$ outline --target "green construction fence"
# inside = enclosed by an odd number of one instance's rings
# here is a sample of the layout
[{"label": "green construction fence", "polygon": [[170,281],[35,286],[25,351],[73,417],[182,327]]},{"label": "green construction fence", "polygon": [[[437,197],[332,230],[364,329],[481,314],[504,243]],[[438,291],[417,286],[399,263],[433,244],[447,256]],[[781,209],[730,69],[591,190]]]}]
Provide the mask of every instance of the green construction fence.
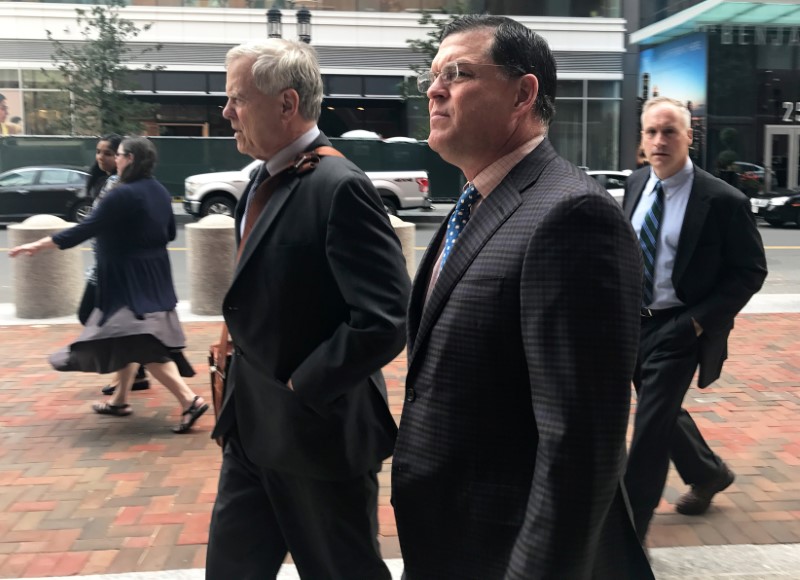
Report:
[{"label": "green construction fence", "polygon": [[[424,170],[428,173],[430,196],[434,202],[451,202],[457,198],[465,181],[463,174],[455,167],[445,162],[423,142],[386,142],[374,139],[353,139],[331,138],[332,145],[364,171]],[[155,175],[176,198],[184,195],[184,180],[189,176],[201,173],[236,170],[244,166],[252,160],[238,152],[233,138],[219,137],[152,137],[160,155]],[[63,165],[87,168],[93,163],[97,137],[41,136],[8,136],[0,138],[0,171],[35,165]]]}]

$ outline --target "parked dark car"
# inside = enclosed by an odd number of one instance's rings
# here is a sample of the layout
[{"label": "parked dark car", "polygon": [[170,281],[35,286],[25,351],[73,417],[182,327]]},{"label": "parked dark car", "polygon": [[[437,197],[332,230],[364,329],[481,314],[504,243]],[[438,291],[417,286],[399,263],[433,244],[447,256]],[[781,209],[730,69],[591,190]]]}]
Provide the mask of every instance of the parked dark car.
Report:
[{"label": "parked dark car", "polygon": [[769,224],[773,226],[781,226],[787,223],[794,223],[796,227],[800,228],[800,191],[790,191],[785,194],[780,194],[767,197],[757,197],[751,198],[751,206],[753,213],[762,218]]},{"label": "parked dark car", "polygon": [[86,196],[85,189],[89,174],[79,169],[68,167],[41,166],[37,167],[23,167],[0,173],[0,220],[10,221],[21,220],[33,215],[42,214],[55,215],[74,222],[82,221],[91,209],[92,199]]}]

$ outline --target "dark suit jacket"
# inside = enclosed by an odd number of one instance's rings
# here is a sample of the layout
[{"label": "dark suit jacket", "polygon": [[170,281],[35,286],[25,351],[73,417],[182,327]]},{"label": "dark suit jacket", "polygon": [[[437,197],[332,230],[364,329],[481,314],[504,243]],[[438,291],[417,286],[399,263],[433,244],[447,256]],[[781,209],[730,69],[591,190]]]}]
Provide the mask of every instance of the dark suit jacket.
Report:
[{"label": "dark suit jacket", "polygon": [[[324,157],[313,172],[291,178],[275,190],[245,244],[230,288],[223,302],[223,313],[236,347],[226,394],[214,437],[228,431],[235,421],[244,451],[259,466],[320,479],[346,479],[376,468],[392,451],[397,428],[389,411],[381,369],[401,351],[405,343],[405,314],[410,283],[400,245],[378,195],[368,178],[355,165],[341,158]],[[244,196],[236,211],[237,237],[246,200]],[[323,134],[309,149],[330,144]],[[294,392],[286,386],[291,378]]]},{"label": "dark suit jacket", "polygon": [[644,579],[653,577],[635,534],[621,485],[632,378],[638,344],[641,267],[637,242],[618,205],[594,180],[559,156],[546,139],[506,177],[476,211],[451,254],[426,305],[425,293],[446,225],[435,235],[417,274],[409,310],[409,364],[406,396],[393,463],[393,502],[408,580],[449,578],[490,580],[497,578],[580,580],[589,578]]},{"label": "dark suit jacket", "polygon": [[[767,274],[766,261],[763,245],[747,197],[732,186],[695,166],[693,183],[679,240],[672,280],[677,296],[688,308],[687,313],[703,327],[704,331],[699,338],[699,370],[698,387],[704,388],[719,378],[724,361],[727,357],[727,340],[734,323],[734,317],[760,289]],[[632,217],[650,175],[650,168],[643,168],[633,173],[627,180],[623,207],[628,220]]]}]

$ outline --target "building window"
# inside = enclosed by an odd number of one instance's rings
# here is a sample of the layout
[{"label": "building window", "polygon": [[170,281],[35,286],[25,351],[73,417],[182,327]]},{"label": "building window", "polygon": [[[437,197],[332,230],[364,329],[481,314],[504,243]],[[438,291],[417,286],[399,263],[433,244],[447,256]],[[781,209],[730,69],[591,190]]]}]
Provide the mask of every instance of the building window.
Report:
[{"label": "building window", "polygon": [[568,80],[557,82],[556,114],[548,135],[560,154],[576,165],[601,170],[617,170],[619,163],[619,132],[621,101],[621,89],[619,81]]},{"label": "building window", "polygon": [[206,73],[202,72],[174,72],[160,71],[155,74],[155,90],[165,92],[182,92],[203,93],[207,93],[207,86]]},{"label": "building window", "polygon": [[391,76],[363,76],[365,96],[385,96],[396,97],[400,95],[401,91],[401,86],[403,82],[403,77]]},{"label": "building window", "polygon": [[586,165],[592,169],[614,169],[618,168],[619,148],[620,102],[612,100],[587,100],[587,132]]},{"label": "building window", "polygon": [[46,72],[39,70],[21,70],[22,82],[23,88],[30,89],[36,89],[59,88],[63,83],[63,76],[58,70],[50,70]]},{"label": "building window", "polygon": [[584,165],[584,130],[583,101],[579,99],[556,99],[556,114],[549,131],[549,137],[558,152],[564,157],[576,165]]},{"label": "building window", "polygon": [[32,135],[54,135],[69,134],[69,121],[68,117],[69,103],[69,94],[64,91],[23,91],[23,97],[25,116],[25,125],[26,133]]},{"label": "building window", "polygon": [[328,95],[343,96],[363,96],[362,81],[362,77],[354,75],[353,76],[343,75],[325,75],[326,89],[325,93]]},{"label": "building window", "polygon": [[5,88],[19,88],[20,85],[19,80],[19,71],[15,70],[0,70],[0,87]]},{"label": "building window", "polygon": [[212,72],[208,74],[208,88],[209,92],[214,93],[225,93],[226,89],[226,73],[220,72]]}]

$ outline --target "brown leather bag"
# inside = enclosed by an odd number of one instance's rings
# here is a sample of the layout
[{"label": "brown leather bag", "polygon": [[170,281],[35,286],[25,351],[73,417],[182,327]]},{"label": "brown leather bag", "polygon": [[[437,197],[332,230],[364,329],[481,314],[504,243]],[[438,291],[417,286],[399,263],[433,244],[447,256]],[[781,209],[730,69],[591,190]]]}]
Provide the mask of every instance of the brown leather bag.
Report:
[{"label": "brown leather bag", "polygon": [[[252,228],[265,207],[267,202],[279,184],[288,177],[305,174],[313,170],[318,164],[322,156],[345,157],[337,150],[328,146],[322,146],[311,151],[300,154],[293,163],[265,180],[253,194],[247,214],[243,232],[240,241],[236,259],[238,263],[243,248]],[[234,346],[229,334],[226,323],[223,323],[219,342],[210,345],[208,358],[210,377],[212,400],[215,417],[218,421],[224,400],[227,381],[227,371],[231,362]],[[224,442],[221,437],[216,439],[221,448]]]}]

